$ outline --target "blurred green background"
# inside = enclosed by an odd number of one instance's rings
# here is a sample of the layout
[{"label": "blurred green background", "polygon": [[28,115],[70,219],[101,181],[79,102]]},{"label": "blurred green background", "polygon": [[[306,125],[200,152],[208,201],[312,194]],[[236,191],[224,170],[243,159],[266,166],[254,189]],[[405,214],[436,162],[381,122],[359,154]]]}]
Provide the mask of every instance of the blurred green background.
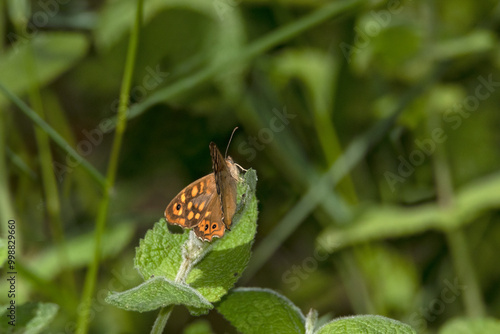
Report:
[{"label": "blurred green background", "polygon": [[[500,246],[500,130],[500,7],[497,1],[447,0],[443,1],[205,0],[146,0],[129,100],[131,107],[117,165],[116,182],[111,192],[102,255],[91,311],[90,333],[148,333],[157,312],[142,314],[120,310],[103,303],[108,291],[122,291],[142,282],[133,265],[134,252],[144,234],[162,215],[167,204],[184,186],[212,171],[208,143],[213,140],[223,152],[234,127],[239,126],[227,152],[242,166],[258,172],[259,226],[252,259],[239,285],[272,288],[284,294],[306,313],[311,307],[330,317],[354,314],[380,314],[406,322],[419,331],[436,332],[454,317],[500,316],[500,269],[497,252]],[[104,178],[108,167],[129,38],[135,15],[136,1],[0,0],[0,84],[31,107],[63,138],[66,145],[58,146],[6,94],[0,94],[0,182],[2,237],[6,237],[8,219],[16,218],[18,286],[17,304],[38,301],[57,303],[60,309],[45,333],[73,332],[87,269],[93,258],[95,224],[104,189],[82,161],[75,160],[64,147],[72,147]],[[167,332],[178,333],[197,321],[183,308],[177,307],[167,326]],[[203,318],[216,333],[236,332],[215,310]],[[5,293],[0,293],[0,305],[10,302]],[[0,291],[8,291],[7,282],[2,279]]]}]

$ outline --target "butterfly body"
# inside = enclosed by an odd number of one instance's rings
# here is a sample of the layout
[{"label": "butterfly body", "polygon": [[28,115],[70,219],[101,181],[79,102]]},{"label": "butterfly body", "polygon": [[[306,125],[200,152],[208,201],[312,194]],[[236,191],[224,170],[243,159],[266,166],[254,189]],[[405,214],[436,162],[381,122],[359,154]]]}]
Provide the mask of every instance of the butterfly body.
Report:
[{"label": "butterfly body", "polygon": [[168,222],[186,228],[192,228],[197,237],[204,241],[211,241],[215,237],[221,238],[224,234],[226,229],[230,230],[237,203],[237,184],[239,172],[237,166],[230,157],[224,158],[214,143],[210,143],[210,150],[212,161],[213,173],[205,176],[193,182],[186,187],[177,195],[172,200],[165,210],[165,216]]}]

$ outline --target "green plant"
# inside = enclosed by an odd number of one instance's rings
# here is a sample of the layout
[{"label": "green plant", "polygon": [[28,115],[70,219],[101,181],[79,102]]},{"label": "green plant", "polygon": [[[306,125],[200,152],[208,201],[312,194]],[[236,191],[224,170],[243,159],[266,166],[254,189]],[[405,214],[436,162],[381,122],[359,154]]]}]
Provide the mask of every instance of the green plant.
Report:
[{"label": "green plant", "polygon": [[214,307],[242,333],[344,333],[361,330],[370,333],[381,333],[390,329],[400,333],[415,333],[409,326],[390,319],[378,316],[360,316],[340,319],[318,326],[317,321],[317,311],[311,310],[306,318],[299,309],[285,297],[272,290],[255,288],[243,288],[231,289],[246,268],[251,254],[251,246],[255,237],[257,225],[257,200],[255,196],[257,177],[254,169],[249,169],[238,186],[238,208],[234,219],[235,225],[224,237],[211,243],[200,241],[192,231],[180,235],[169,232],[165,218],[158,221],[152,229],[148,231],[136,250],[135,267],[146,281],[141,284],[126,291],[109,293],[106,302],[126,310],[144,312],[160,309],[158,316],[151,332],[157,334],[162,333],[173,307],[177,305],[184,305],[195,316],[207,313]]},{"label": "green plant", "polygon": [[[362,323],[384,330],[392,321],[374,316],[335,319],[299,311],[314,308],[321,314],[375,314],[402,321],[420,333],[498,333],[500,311],[499,268],[494,251],[500,247],[499,198],[500,185],[498,132],[500,95],[499,6],[496,1],[254,0],[126,0],[114,1],[0,0],[0,133],[0,263],[5,273],[15,262],[17,327],[0,323],[1,333],[107,333],[142,332],[153,324],[156,311],[139,314],[121,309],[159,310],[155,331],[185,328],[185,334],[211,333],[213,328],[242,332],[261,331],[270,327],[282,332],[334,331],[334,326],[359,330]],[[206,142],[219,140],[236,126],[242,127],[229,150],[236,162],[259,171],[259,233],[244,234],[244,248],[230,244],[242,231],[233,231],[213,244],[200,243],[187,233],[171,236],[163,219],[148,232],[137,251],[135,264],[143,278],[131,266],[138,237],[155,221],[177,187],[205,172]],[[8,223],[16,221],[16,257],[11,260]],[[11,298],[0,292],[3,320],[8,320]],[[120,308],[103,302],[108,290],[121,291],[138,284],[138,288],[109,296]],[[210,313],[187,324],[183,315],[189,310],[194,315]],[[1,279],[0,291],[10,290],[10,281]],[[254,225],[241,219],[240,228]],[[240,201],[242,211],[252,202]],[[219,247],[232,250],[224,257]],[[235,258],[242,262],[231,270]]]}]

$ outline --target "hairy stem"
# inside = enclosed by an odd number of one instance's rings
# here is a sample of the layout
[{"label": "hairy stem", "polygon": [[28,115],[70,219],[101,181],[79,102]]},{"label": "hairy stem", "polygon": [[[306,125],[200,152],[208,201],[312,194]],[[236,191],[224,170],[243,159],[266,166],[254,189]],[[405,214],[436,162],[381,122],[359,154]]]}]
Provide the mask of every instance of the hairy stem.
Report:
[{"label": "hairy stem", "polygon": [[159,313],[156,319],[150,334],[159,334],[163,333],[164,328],[168,320],[173,309],[174,305],[169,305],[169,306],[162,308]]},{"label": "hairy stem", "polygon": [[[186,280],[191,270],[197,262],[201,260],[207,252],[211,249],[213,244],[201,241],[197,238],[192,229],[189,233],[189,238],[183,246],[182,256],[183,260],[179,268],[175,281],[177,283],[185,283]],[[161,309],[156,319],[152,329],[151,334],[162,333],[167,322],[174,305],[170,305]]]}]

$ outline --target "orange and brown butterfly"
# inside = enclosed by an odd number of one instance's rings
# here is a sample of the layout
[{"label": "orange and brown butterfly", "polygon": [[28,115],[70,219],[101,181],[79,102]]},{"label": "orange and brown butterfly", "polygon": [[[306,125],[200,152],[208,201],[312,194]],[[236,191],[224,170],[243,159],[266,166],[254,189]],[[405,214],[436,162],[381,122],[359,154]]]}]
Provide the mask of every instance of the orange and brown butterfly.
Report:
[{"label": "orange and brown butterfly", "polygon": [[165,211],[165,217],[169,223],[180,226],[184,228],[192,228],[196,236],[203,241],[211,241],[215,237],[221,238],[225,234],[225,230],[230,230],[237,205],[237,184],[239,177],[238,165],[234,163],[231,157],[224,158],[215,144],[212,141],[209,146],[212,160],[213,172],[193,182],[186,187],[170,202]]}]

